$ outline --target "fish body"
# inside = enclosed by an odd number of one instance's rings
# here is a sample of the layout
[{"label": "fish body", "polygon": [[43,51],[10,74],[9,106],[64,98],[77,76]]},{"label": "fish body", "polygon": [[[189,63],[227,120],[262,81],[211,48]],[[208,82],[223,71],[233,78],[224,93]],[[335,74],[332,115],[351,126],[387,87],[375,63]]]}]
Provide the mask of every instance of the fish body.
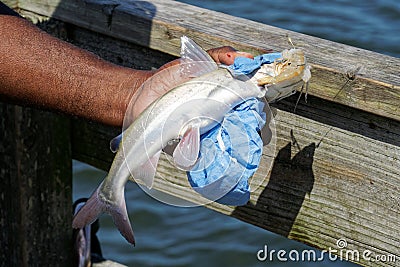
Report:
[{"label": "fish body", "polygon": [[262,97],[266,92],[249,82],[234,79],[227,69],[218,69],[212,72],[191,80],[173,89],[150,105],[131,125],[123,134],[122,142],[108,174],[99,187],[75,217],[73,223],[73,227],[81,228],[95,220],[103,212],[110,213],[116,225],[122,234],[130,243],[134,244],[133,233],[127,215],[124,197],[124,187],[132,173],[135,180],[144,183],[147,187],[151,188],[161,150],[172,140],[181,139],[173,155],[176,165],[184,169],[190,169],[196,162],[198,155],[200,143],[200,135],[206,132],[222,121],[225,114],[238,104],[252,97]]},{"label": "fish body", "polygon": [[186,60],[187,65],[182,64],[183,68],[196,68],[198,77],[193,79],[174,88],[148,106],[140,115],[123,133],[122,140],[107,177],[103,181],[85,204],[74,217],[73,228],[82,228],[96,220],[101,213],[109,213],[118,229],[128,242],[135,244],[134,236],[127,213],[124,195],[125,185],[131,176],[139,183],[144,183],[148,188],[152,187],[158,160],[162,149],[168,145],[171,140],[181,139],[173,153],[173,158],[176,165],[185,170],[189,170],[196,163],[200,147],[200,135],[206,132],[222,121],[226,113],[240,103],[250,98],[259,98],[265,95],[267,89],[263,86],[258,86],[247,79],[235,77],[226,69],[219,69],[209,55],[186,36],[182,40],[183,51],[190,51],[182,54],[182,58]]}]

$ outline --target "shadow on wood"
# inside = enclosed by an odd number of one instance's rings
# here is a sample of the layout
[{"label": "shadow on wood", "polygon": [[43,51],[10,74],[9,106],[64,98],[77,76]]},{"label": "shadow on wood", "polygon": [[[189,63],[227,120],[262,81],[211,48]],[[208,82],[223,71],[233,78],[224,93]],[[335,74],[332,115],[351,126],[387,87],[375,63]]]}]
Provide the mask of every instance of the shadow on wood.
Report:
[{"label": "shadow on wood", "polygon": [[[394,252],[398,260],[399,234],[399,189],[400,122],[399,109],[399,59],[253,22],[183,4],[175,1],[150,0],[136,3],[148,3],[147,8],[133,7],[132,1],[56,1],[14,1],[21,12],[35,16],[52,16],[61,20],[60,32],[64,32],[67,39],[77,45],[117,64],[142,69],[160,66],[179,54],[179,37],[184,34],[192,38],[205,48],[227,45],[249,52],[256,52],[266,44],[258,36],[271,40],[270,47],[278,51],[287,47],[286,35],[301,41],[300,47],[304,49],[310,62],[313,66],[308,103],[301,102],[293,113],[297,95],[275,104],[278,140],[278,154],[263,154],[264,158],[276,157],[272,171],[264,167],[259,176],[264,183],[252,196],[252,204],[239,208],[214,204],[207,207],[228,215],[232,214],[237,218],[318,248],[325,249],[335,246],[337,239],[345,237],[350,249],[373,251],[374,255]],[[120,129],[107,127],[74,118],[71,133],[73,157],[107,171],[114,156],[109,151],[109,141]],[[186,181],[187,177],[161,161],[158,172],[172,182]],[[364,66],[363,74],[350,79],[345,70],[348,66],[355,66],[360,64]],[[397,263],[361,261],[364,266],[392,266]],[[161,187],[166,192],[191,199],[192,195],[171,191],[168,186]],[[229,31],[215,31],[215,25],[228,25]]]},{"label": "shadow on wood", "polygon": [[0,177],[2,185],[0,191],[0,242],[2,250],[0,258],[1,266],[70,266],[71,229],[72,213],[71,205],[72,185],[72,170],[70,144],[69,120],[58,115],[38,110],[0,103]]},{"label": "shadow on wood", "polygon": [[[70,131],[68,118],[47,112],[29,108],[0,103],[0,176],[3,185],[0,190],[0,241],[2,252],[0,258],[1,266],[71,266],[72,245],[71,241],[72,231],[71,223],[72,219],[72,167]],[[124,24],[124,15],[125,9],[134,10],[148,18],[138,20],[132,23],[140,24],[139,31],[133,33],[120,31],[121,35],[128,35],[132,34],[141,41],[144,45],[149,46],[152,25],[151,20],[156,11],[153,4],[143,1],[137,1],[122,5],[104,1],[102,6],[95,2],[85,1],[85,8],[77,8],[76,3],[82,4],[82,1],[54,1],[48,4],[54,8],[53,17],[57,18],[60,11],[66,8],[77,15],[69,17],[73,20],[84,17],[91,13],[96,14],[88,24],[94,26],[90,29],[98,32],[98,27],[107,31],[115,30]],[[42,21],[43,17],[37,15],[33,17],[39,27],[59,38],[66,39],[78,39],[71,35],[80,32],[70,31],[64,22]],[[133,53],[120,55],[113,54],[115,63],[135,68],[137,66],[129,64],[134,60],[128,57],[133,54],[137,55],[136,59],[137,65],[142,65],[144,50],[143,54]],[[35,3],[37,9],[43,7],[43,3]],[[142,50],[136,44],[132,50]],[[17,3],[12,7],[19,8]],[[113,17],[118,13],[117,20]],[[99,53],[106,51],[103,44],[103,50]],[[21,13],[27,12],[21,9]]]},{"label": "shadow on wood", "polygon": [[308,96],[307,104],[302,99],[294,112],[296,101],[297,103],[298,94],[297,94],[273,104],[271,106],[280,110],[286,111],[333,127],[338,128],[364,136],[375,140],[397,146],[400,146],[400,121],[384,118],[375,114],[365,112],[361,112],[357,109],[312,96]]},{"label": "shadow on wood", "polygon": [[294,223],[305,198],[312,190],[314,182],[314,176],[312,168],[314,153],[316,146],[313,142],[302,149],[291,159],[292,145],[298,145],[294,139],[294,143],[289,143],[278,152],[273,165],[269,181],[267,185],[260,195],[255,205],[250,203],[245,206],[237,207],[232,214],[232,216],[242,219],[247,217],[242,214],[256,211],[257,210],[264,214],[268,214],[268,216],[260,217],[259,226],[285,236],[288,236]]}]

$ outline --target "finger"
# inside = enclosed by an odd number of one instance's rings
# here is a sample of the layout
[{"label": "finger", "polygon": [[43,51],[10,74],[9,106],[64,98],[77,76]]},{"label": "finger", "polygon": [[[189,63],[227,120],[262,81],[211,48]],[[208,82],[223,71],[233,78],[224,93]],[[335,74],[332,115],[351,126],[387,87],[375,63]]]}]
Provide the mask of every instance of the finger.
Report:
[{"label": "finger", "polygon": [[237,57],[239,57],[239,56],[253,59],[255,57],[251,54],[246,52],[238,51],[237,53]]}]

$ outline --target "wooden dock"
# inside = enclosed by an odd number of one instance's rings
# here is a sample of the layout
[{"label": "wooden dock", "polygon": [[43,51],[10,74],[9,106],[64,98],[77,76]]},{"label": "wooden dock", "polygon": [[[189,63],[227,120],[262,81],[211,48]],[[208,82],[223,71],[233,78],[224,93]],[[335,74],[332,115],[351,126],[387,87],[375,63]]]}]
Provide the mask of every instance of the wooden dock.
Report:
[{"label": "wooden dock", "polygon": [[[181,35],[187,35],[206,49],[229,44],[238,49],[257,54],[268,48],[278,51],[288,48],[287,35],[297,47],[304,49],[312,70],[307,104],[302,99],[294,113],[297,95],[272,105],[276,125],[277,141],[275,154],[264,153],[260,167],[251,181],[253,185],[261,180],[261,185],[252,193],[250,202],[244,207],[232,207],[213,203],[206,207],[320,249],[338,249],[336,242],[341,238],[347,241],[347,250],[370,251],[370,258],[380,255],[391,255],[389,261],[374,261],[361,257],[354,261],[364,266],[400,266],[400,59],[270,26],[173,1],[153,0],[146,1],[92,0],[24,0],[5,2],[46,30],[117,64],[142,69],[156,68],[179,55]],[[0,171],[4,186],[0,189],[1,247],[5,249],[1,261],[27,266],[29,262],[40,262],[40,255],[53,255],[45,262],[57,265],[69,257],[68,251],[71,217],[71,159],[77,159],[107,171],[114,156],[109,150],[109,140],[121,130],[73,118],[68,118],[46,112],[1,103]],[[187,179],[185,173],[175,170],[164,158],[158,166],[158,176],[166,177],[167,181],[159,179],[154,188],[196,203],[195,198],[186,191],[170,191],[166,183],[184,184]],[[264,163],[273,160],[272,169],[267,169]]]}]

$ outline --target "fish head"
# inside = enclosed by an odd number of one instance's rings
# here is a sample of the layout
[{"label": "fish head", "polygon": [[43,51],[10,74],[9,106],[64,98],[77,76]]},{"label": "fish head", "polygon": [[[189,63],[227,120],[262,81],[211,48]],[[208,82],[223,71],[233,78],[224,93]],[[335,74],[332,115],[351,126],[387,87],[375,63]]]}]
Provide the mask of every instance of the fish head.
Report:
[{"label": "fish head", "polygon": [[311,77],[310,67],[307,63],[304,51],[300,49],[290,49],[282,51],[282,57],[269,64],[262,65],[260,69],[261,70],[257,77],[256,82],[258,86],[266,89],[266,93],[265,96],[268,102],[274,102],[293,94],[306,83],[307,83]]},{"label": "fish head", "polygon": [[264,68],[272,68],[272,71],[269,72],[269,74],[257,80],[257,84],[260,86],[265,86],[282,83],[292,83],[301,80],[304,72],[306,68],[306,60],[305,55],[303,50],[299,49],[290,49],[282,51],[282,58],[276,60],[270,64],[265,64]]}]

